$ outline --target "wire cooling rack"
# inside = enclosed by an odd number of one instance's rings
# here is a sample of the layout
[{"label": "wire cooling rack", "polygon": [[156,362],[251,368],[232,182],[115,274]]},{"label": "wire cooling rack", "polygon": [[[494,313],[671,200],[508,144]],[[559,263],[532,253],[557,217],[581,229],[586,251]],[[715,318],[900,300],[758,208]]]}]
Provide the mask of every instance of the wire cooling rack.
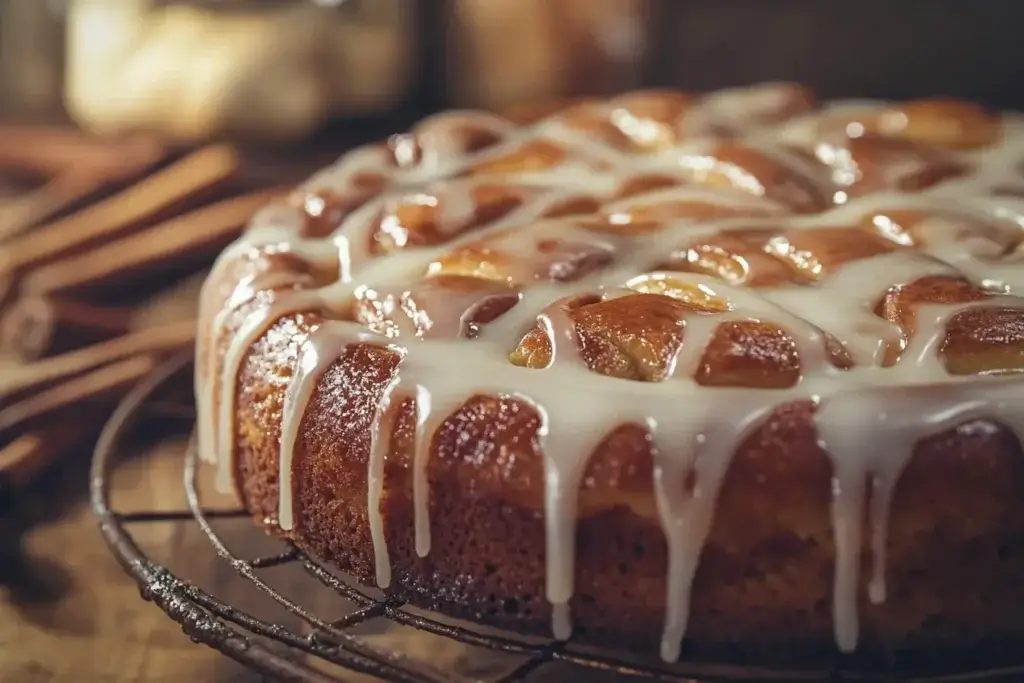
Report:
[{"label": "wire cooling rack", "polygon": [[[214,526],[220,521],[238,519],[249,525],[248,533],[262,537],[244,509],[205,508],[197,483],[199,467],[194,447],[185,448],[182,458],[185,509],[118,512],[111,502],[113,472],[141,446],[132,446],[130,435],[148,417],[170,418],[179,435],[189,434],[195,417],[190,392],[181,390],[191,376],[192,357],[186,355],[165,365],[134,389],[119,405],[97,442],[91,473],[91,502],[109,546],[127,573],[138,583],[142,596],[159,607],[196,642],[206,644],[242,664],[276,680],[298,683],[349,683],[355,673],[393,683],[514,683],[522,681],[658,681],[662,683],[702,683],[716,681],[779,681],[866,680],[833,672],[789,674],[700,665],[666,670],[575,650],[571,645],[549,641],[524,640],[483,631],[420,614],[398,602],[380,598],[346,580],[290,544],[277,541],[278,551],[246,559],[233,552]],[[282,616],[276,620],[260,617],[204,590],[146,554],[130,528],[155,523],[196,526],[208,540],[214,556],[231,569],[239,582],[246,582],[271,598]],[[427,662],[414,662],[400,652],[374,645],[358,635],[362,625],[379,620],[505,660],[502,666],[490,666],[491,675],[465,674],[439,669]],[[312,608],[285,596],[273,583],[273,570],[285,566],[297,567],[315,580],[317,590],[340,597],[349,608],[341,618],[325,618]],[[1017,669],[927,679],[927,683],[971,683],[1024,680],[1024,671]],[[320,597],[305,602],[321,604]]]}]

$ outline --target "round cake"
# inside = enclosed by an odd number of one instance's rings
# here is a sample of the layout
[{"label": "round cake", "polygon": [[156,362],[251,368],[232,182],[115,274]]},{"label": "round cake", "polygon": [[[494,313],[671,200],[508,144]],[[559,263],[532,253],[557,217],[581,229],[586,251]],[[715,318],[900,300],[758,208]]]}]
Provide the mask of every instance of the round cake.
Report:
[{"label": "round cake", "polygon": [[222,254],[203,288],[196,372],[199,447],[225,489],[237,492],[260,525],[393,598],[478,624],[644,655],[778,667],[848,666],[868,670],[992,666],[1017,660],[1024,637],[1024,234],[1024,118],[945,97],[900,103],[865,101],[821,102],[797,84],[772,83],[703,94],[650,90],[508,113],[453,111],[425,119],[409,132],[355,150],[255,217],[243,238]]}]

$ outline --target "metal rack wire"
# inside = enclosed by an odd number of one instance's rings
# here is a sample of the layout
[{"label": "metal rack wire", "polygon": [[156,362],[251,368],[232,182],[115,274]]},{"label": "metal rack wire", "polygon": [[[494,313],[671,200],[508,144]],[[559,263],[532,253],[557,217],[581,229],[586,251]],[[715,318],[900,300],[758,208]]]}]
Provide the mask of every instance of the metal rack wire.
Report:
[{"label": "metal rack wire", "polygon": [[[138,583],[142,596],[157,605],[195,641],[208,645],[240,663],[267,676],[291,683],[336,683],[347,679],[309,664],[318,660],[335,665],[344,671],[357,672],[395,683],[450,683],[458,677],[422,664],[411,664],[401,655],[370,646],[351,631],[377,617],[512,658],[516,662],[496,678],[474,679],[486,683],[513,683],[524,681],[547,665],[562,664],[578,668],[568,680],[588,680],[598,672],[663,683],[694,683],[729,680],[822,680],[822,674],[778,675],[763,671],[717,669],[663,670],[576,651],[562,643],[526,641],[477,631],[414,613],[397,601],[374,598],[362,589],[343,580],[297,548],[281,541],[281,551],[246,560],[233,554],[212,526],[214,520],[249,517],[245,510],[204,509],[197,484],[198,460],[194,448],[188,448],[183,458],[186,510],[119,513],[111,504],[111,476],[124,455],[126,436],[135,422],[150,414],[176,419],[180,432],[189,431],[194,417],[189,399],[173,401],[158,398],[163,388],[190,375],[191,357],[181,357],[167,364],[131,392],[115,411],[97,443],[91,471],[91,501],[103,535],[126,572]],[[258,617],[203,590],[146,555],[129,527],[157,522],[199,525],[217,555],[244,581],[248,581],[308,628],[306,633]],[[326,589],[345,599],[354,608],[340,619],[327,620],[289,598],[271,584],[266,571],[284,565],[297,565]],[[1016,670],[927,679],[929,683],[989,683],[1024,679],[1024,671]],[[858,680],[844,675],[843,680]]]}]

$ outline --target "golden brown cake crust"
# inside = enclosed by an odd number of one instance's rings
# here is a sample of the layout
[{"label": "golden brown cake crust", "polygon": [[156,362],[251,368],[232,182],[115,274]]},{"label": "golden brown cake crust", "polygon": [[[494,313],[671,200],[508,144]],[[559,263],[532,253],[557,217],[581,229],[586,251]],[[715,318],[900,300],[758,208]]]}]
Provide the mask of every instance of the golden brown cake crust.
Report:
[{"label": "golden brown cake crust", "polygon": [[[1015,437],[989,423],[973,422],[919,445],[901,480],[891,511],[888,602],[874,607],[862,592],[862,647],[853,660],[867,666],[988,666],[1013,659],[1024,630],[1021,619],[1024,561],[1024,459]],[[718,511],[695,584],[687,653],[731,663],[770,664],[789,667],[826,666],[835,661],[831,607],[832,578],[835,562],[829,513],[831,464],[817,447],[806,404],[780,409],[736,454],[720,496]],[[539,497],[544,470],[533,439],[537,418],[512,400],[479,399],[446,423],[435,443],[430,465],[433,548],[428,558],[417,558],[414,548],[410,477],[411,405],[406,403],[395,429],[395,447],[388,453],[383,513],[394,580],[389,593],[418,606],[454,616],[539,635],[549,634],[550,608],[544,597],[544,525]],[[651,457],[640,429],[622,428],[604,441],[588,467],[582,504],[593,506],[579,524],[577,597],[572,602],[580,640],[655,652],[664,614],[666,560],[664,535],[651,513]],[[368,427],[374,404],[396,364],[373,346],[347,353],[324,377],[308,410],[295,460],[296,544],[316,556],[337,564],[364,584],[374,584],[374,558],[367,511]],[[280,414],[289,358],[295,355],[312,316],[280,322],[251,353],[240,376],[239,471],[246,503],[261,524],[276,518]]]},{"label": "golden brown cake crust", "polygon": [[[839,658],[835,647],[833,597],[836,556],[832,516],[834,463],[819,444],[810,400],[784,403],[740,442],[725,475],[692,590],[683,658],[795,668],[831,666],[838,660],[861,669],[974,668],[1018,660],[1024,629],[1024,465],[1019,438],[992,420],[968,418],[956,428],[918,441],[893,494],[888,527],[885,603],[873,605],[866,586],[873,554],[864,538],[858,594],[860,641],[856,653]],[[413,399],[401,396],[382,423],[389,436],[380,508],[393,580],[387,593],[422,608],[527,634],[550,635],[551,607],[545,596],[544,460],[537,432],[542,422],[530,404],[509,396],[481,395],[471,399],[436,429],[427,461],[431,550],[425,558],[416,553],[412,478],[416,415]],[[247,351],[236,378],[235,465],[241,496],[258,523],[372,586],[376,562],[367,497],[371,433],[378,405],[399,367],[399,355],[385,347],[351,344],[318,380],[300,425],[292,459],[294,530],[278,527],[281,431],[285,396],[301,348],[327,312],[315,305],[307,311],[282,315]],[[622,424],[608,434],[589,458],[580,489],[573,616],[574,641],[655,654],[665,619],[667,552],[653,491],[655,461],[651,436],[641,424]],[[710,305],[650,292],[617,299],[579,302],[569,309],[582,357],[591,370],[628,381],[660,381],[686,333],[672,311]],[[713,335],[695,376],[700,385],[789,387],[800,379],[801,361],[784,326],[742,324]],[[1024,314],[997,306],[969,309],[949,324],[941,350],[952,375],[1024,367]],[[942,277],[895,288],[879,300],[876,312],[912,337],[918,304],[982,300],[992,296],[966,281]],[[255,248],[222,268],[208,288],[222,300],[253,273],[294,273],[317,280],[315,267]],[[269,286],[225,318],[210,346],[217,375],[231,340],[252,310],[272,308],[295,284]],[[861,243],[840,231],[834,241],[811,248],[825,268],[892,248]],[[538,327],[511,350],[510,363],[543,369],[552,354],[549,340]],[[854,364],[840,343],[829,337],[825,357],[838,369]],[[748,258],[748,279],[771,278],[779,260],[761,265]],[[357,302],[351,315],[373,325],[387,320]],[[501,255],[485,249],[471,258],[500,267]],[[802,189],[791,203],[799,212],[811,199]],[[445,273],[462,276],[464,261],[458,255]],[[885,363],[897,363],[900,347],[887,352]],[[787,270],[789,282],[807,273]],[[428,229],[418,233],[427,241],[437,237]],[[487,295],[502,296],[504,284]]]}]

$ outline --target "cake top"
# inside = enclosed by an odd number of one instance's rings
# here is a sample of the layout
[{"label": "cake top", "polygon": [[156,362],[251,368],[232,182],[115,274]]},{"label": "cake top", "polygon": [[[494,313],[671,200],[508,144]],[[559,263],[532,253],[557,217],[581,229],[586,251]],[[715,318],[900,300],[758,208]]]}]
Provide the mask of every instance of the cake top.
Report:
[{"label": "cake top", "polygon": [[[388,387],[375,426],[371,467],[383,457],[380,419],[394,394],[413,395],[417,406],[417,471],[421,473],[434,429],[475,393],[511,394],[532,405],[542,419],[538,434],[547,463],[548,597],[556,608],[555,633],[568,633],[567,603],[572,594],[575,491],[590,452],[615,425],[632,421],[650,431],[662,477],[654,485],[671,555],[664,655],[673,659],[686,626],[686,598],[728,459],[751,428],[786,402],[813,401],[818,438],[836,470],[836,636],[842,650],[856,646],[857,541],[865,503],[863,481],[870,473],[882,491],[891,491],[917,440],[979,416],[1024,432],[1024,305],[1024,120],[955,100],[817,103],[807,90],[787,83],[699,94],[650,90],[505,116],[454,111],[428,118],[408,133],[350,152],[283,201],[256,215],[247,236],[225,254],[222,264],[255,253],[286,254],[294,268],[242,282],[234,302],[262,288],[296,287],[242,327],[228,352],[222,384],[231,393],[244,352],[275,318],[315,307],[332,319],[309,336],[297,361],[282,428],[281,525],[291,526],[290,457],[301,417],[318,376],[352,343],[383,344],[402,357],[398,378]],[[418,550],[430,550],[424,478],[414,476]],[[872,528],[876,559],[871,597],[884,600],[884,521]],[[692,474],[702,495],[665,483]],[[220,426],[222,463],[234,432]],[[233,394],[226,393],[219,410],[229,420]],[[390,580],[378,561],[378,583]]]},{"label": "cake top", "polygon": [[[485,337],[510,346],[512,364],[546,368],[553,350],[543,331],[552,314],[569,316],[586,363],[597,372],[646,382],[686,375],[705,385],[779,388],[797,384],[822,365],[844,368],[890,367],[902,383],[1024,368],[1024,350],[1008,353],[1003,342],[1024,341],[1014,295],[1024,286],[1024,139],[1020,121],[959,101],[938,99],[892,105],[862,101],[819,106],[808,91],[785,83],[694,96],[666,91],[632,93],[608,100],[579,102],[548,113],[505,118],[478,112],[447,112],[424,121],[411,132],[355,151],[309,181],[286,206],[272,207],[256,218],[250,239],[287,240],[289,250],[307,254],[332,310],[392,339]],[[926,336],[939,325],[947,328],[931,363],[920,374],[906,371],[909,338]],[[700,354],[723,336],[721,353]],[[978,334],[978,325],[1000,328],[1004,333]]]}]

